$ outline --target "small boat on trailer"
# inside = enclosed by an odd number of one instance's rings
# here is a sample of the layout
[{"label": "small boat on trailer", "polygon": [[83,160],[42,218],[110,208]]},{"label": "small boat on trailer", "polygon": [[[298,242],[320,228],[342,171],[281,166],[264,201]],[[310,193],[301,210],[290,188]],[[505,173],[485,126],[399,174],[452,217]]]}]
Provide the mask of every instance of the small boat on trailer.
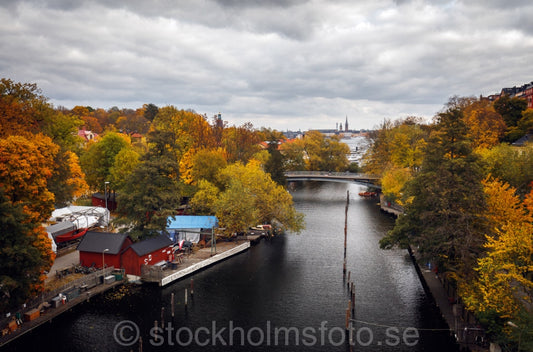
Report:
[{"label": "small boat on trailer", "polygon": [[76,224],[72,222],[68,221],[64,221],[53,225],[51,225],[46,228],[46,232],[50,234],[54,240],[56,244],[71,241],[80,238],[85,235],[89,228],[78,228]]}]

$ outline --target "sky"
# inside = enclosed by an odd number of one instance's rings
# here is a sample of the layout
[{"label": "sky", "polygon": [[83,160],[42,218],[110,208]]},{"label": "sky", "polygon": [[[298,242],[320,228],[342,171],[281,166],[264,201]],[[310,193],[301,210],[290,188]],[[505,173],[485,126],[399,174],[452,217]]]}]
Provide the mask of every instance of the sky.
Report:
[{"label": "sky", "polygon": [[443,108],[450,97],[497,94],[503,87],[519,86],[533,81],[533,2],[529,0],[201,0],[104,0],[82,1],[60,0],[1,0],[0,5],[0,76],[19,82],[36,83],[52,105],[70,108],[79,105],[108,109],[113,107],[137,109],[148,103],[193,110],[209,117],[219,113],[229,124],[238,126],[250,121],[256,128],[265,127],[280,130],[331,129],[348,119],[350,129],[373,129],[386,119],[394,120],[411,116],[423,117],[428,121]]}]

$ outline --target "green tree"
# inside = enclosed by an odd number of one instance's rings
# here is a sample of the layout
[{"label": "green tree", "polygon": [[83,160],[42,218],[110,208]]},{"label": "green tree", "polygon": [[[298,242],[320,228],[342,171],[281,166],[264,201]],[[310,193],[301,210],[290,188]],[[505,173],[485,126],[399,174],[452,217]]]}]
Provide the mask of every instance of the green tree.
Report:
[{"label": "green tree", "polygon": [[520,130],[518,126],[519,121],[522,119],[522,112],[527,109],[527,100],[517,97],[512,97],[512,98],[507,95],[504,95],[494,102],[494,108],[503,118],[507,127],[507,130],[505,134],[505,141],[509,142],[513,142],[519,138],[524,134],[524,131]]},{"label": "green tree", "polygon": [[3,188],[0,187],[0,281],[0,311],[5,312],[17,308],[35,293],[35,286],[40,283],[40,279],[43,269],[46,265],[46,261],[39,250],[34,244],[36,240],[35,229],[41,225],[31,221],[29,217],[23,210],[22,204],[15,205],[5,196]]},{"label": "green tree", "polygon": [[533,178],[533,143],[524,147],[516,147],[505,144],[501,144],[490,149],[479,150],[478,152],[481,156],[485,170],[485,173],[490,174],[494,177],[506,182],[511,186],[515,188],[520,195],[528,193],[530,189],[529,185]]},{"label": "green tree", "polygon": [[425,156],[419,173],[407,185],[405,197],[413,199],[408,203],[405,215],[399,217],[393,230],[379,242],[382,248],[389,248],[394,245],[415,245],[424,259],[435,261],[441,268],[455,272],[458,277],[469,274],[477,256],[481,251],[485,226],[484,212],[485,200],[481,182],[483,175],[476,156],[472,153],[470,142],[467,138],[468,128],[464,122],[462,110],[450,107],[447,111],[439,114],[425,149]]},{"label": "green tree", "polygon": [[130,225],[130,234],[135,239],[140,239],[150,237],[166,229],[168,216],[175,216],[181,201],[181,186],[179,182],[179,165],[177,161],[177,153],[174,133],[161,131],[155,131],[148,134],[149,151],[141,157],[140,162],[127,179],[118,198],[118,212],[120,217],[119,222]]},{"label": "green tree", "polygon": [[86,180],[88,184],[92,189],[104,192],[104,182],[111,181],[111,169],[114,165],[116,156],[123,149],[132,147],[128,136],[113,132],[108,132],[97,142],[89,145],[88,150],[81,156],[81,166],[86,176]]},{"label": "green tree", "polygon": [[113,165],[110,169],[110,182],[115,190],[121,192],[124,187],[129,176],[136,168],[140,161],[140,154],[134,150],[129,148],[124,148],[119,151],[115,158]]},{"label": "green tree", "polygon": [[283,186],[286,184],[285,169],[285,161],[283,155],[279,149],[279,145],[277,140],[273,140],[268,142],[268,152],[270,156],[266,162],[264,166],[266,172],[270,174],[271,178],[278,184]]},{"label": "green tree", "polygon": [[157,115],[159,111],[159,108],[155,105],[151,103],[147,104],[145,104],[143,105],[144,111],[144,116],[148,121],[152,122]]}]

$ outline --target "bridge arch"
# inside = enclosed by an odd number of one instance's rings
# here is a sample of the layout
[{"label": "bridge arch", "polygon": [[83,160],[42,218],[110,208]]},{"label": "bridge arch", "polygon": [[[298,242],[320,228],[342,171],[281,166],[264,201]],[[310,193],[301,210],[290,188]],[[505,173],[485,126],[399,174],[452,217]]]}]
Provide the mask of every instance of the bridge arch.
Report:
[{"label": "bridge arch", "polygon": [[340,172],[314,171],[289,171],[285,173],[286,181],[308,181],[331,182],[354,183],[366,186],[370,186],[381,190],[379,183],[379,177],[372,175],[358,173]]}]

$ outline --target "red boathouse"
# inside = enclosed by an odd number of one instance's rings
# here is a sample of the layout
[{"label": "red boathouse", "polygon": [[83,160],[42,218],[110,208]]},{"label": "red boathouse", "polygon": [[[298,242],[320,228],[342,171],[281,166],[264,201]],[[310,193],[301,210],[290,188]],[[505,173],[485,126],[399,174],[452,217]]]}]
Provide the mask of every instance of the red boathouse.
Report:
[{"label": "red boathouse", "polygon": [[166,235],[161,235],[156,237],[151,238],[133,244],[126,249],[122,255],[121,267],[124,268],[126,273],[129,274],[139,276],[141,275],[141,265],[152,265],[164,261],[173,261],[173,254],[172,249],[173,243]]},{"label": "red boathouse", "polygon": [[77,248],[79,252],[80,260],[80,265],[87,267],[91,267],[102,268],[104,262],[107,267],[113,266],[116,268],[121,268],[121,255],[132,243],[132,241],[127,234],[95,232],[87,232],[80,243]]}]

